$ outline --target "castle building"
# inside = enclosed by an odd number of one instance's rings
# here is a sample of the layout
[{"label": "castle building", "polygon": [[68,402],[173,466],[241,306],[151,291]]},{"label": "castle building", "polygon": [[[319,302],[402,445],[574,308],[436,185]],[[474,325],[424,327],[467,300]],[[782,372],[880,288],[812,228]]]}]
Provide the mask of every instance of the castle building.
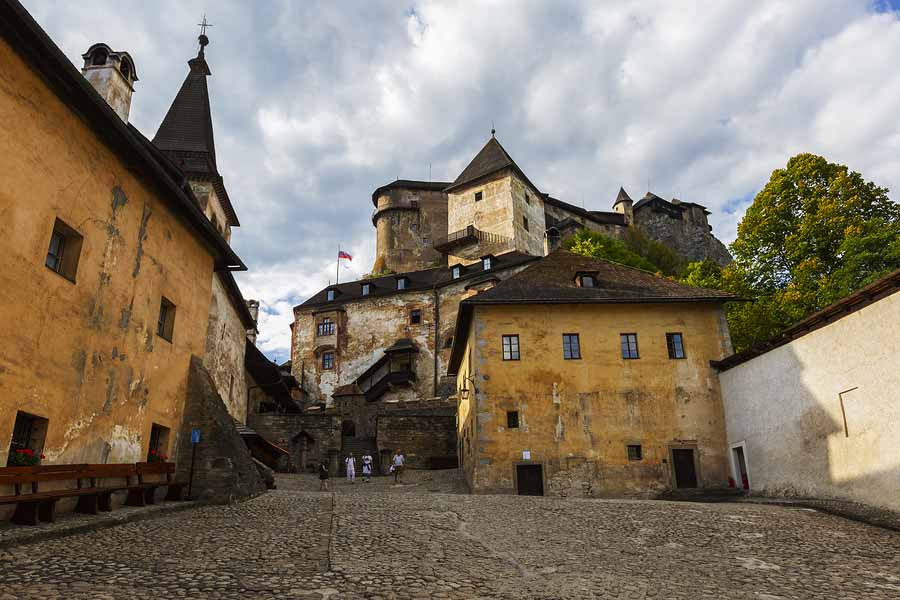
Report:
[{"label": "castle building", "polygon": [[293,309],[291,371],[314,411],[298,417],[251,417],[251,426],[285,440],[297,434],[291,453],[300,464],[327,456],[338,465],[337,454],[365,448],[382,456],[398,446],[406,448],[413,464],[426,466],[456,452],[456,378],[447,373],[460,303],[510,278],[557,247],[564,238],[582,227],[620,238],[640,221],[653,224],[651,231],[669,231],[661,224],[671,220],[671,240],[681,240],[687,230],[705,246],[695,248],[697,258],[715,257],[710,249],[721,245],[723,261],[729,259],[723,245],[711,235],[703,206],[652,199],[635,203],[621,189],[612,212],[587,211],[542,193],[493,136],[452,183],[399,180],[378,188],[372,196],[378,250],[371,278],[326,287]]},{"label": "castle building", "polygon": [[730,338],[721,307],[731,294],[682,285],[655,275],[613,263],[557,250],[487,291],[461,301],[448,373],[457,377],[459,457],[472,492],[581,496],[612,494],[652,495],[675,488],[724,487],[728,477],[722,396],[711,362],[731,354]]}]

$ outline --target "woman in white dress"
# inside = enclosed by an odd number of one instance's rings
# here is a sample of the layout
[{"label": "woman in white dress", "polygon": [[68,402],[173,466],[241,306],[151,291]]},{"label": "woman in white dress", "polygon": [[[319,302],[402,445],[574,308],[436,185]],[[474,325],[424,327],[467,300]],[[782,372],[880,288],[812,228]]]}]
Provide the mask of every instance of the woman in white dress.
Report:
[{"label": "woman in white dress", "polygon": [[352,453],[345,459],[346,467],[346,472],[347,480],[351,483],[355,483],[355,459]]}]

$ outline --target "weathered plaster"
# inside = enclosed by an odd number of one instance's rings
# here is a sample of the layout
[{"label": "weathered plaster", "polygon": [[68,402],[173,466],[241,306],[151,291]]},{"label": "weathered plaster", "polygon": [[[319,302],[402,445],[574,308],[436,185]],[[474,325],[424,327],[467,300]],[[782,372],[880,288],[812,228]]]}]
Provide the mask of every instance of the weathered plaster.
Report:
[{"label": "weathered plaster", "polygon": [[239,314],[231,302],[218,274],[213,274],[212,295],[209,312],[209,321],[206,340],[206,352],[203,362],[231,416],[241,422],[246,422],[247,404],[244,360],[246,347],[246,330]]}]

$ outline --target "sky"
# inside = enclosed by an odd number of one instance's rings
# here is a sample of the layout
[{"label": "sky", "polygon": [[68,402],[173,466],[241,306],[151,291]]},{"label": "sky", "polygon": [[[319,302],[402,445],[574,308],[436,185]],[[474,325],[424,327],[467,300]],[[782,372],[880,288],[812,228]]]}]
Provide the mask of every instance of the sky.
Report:
[{"label": "sky", "polygon": [[396,178],[452,181],[489,138],[492,123],[502,144],[541,191],[591,210],[609,210],[621,185],[636,200],[647,191],[708,206],[714,234],[729,244],[742,214],[772,173],[798,152],[812,152],[848,166],[881,186],[900,191],[900,0],[680,1],[487,1],[443,2],[268,0],[261,2],[23,0],[26,7],[77,67],[90,44],[102,41],[133,56],[138,78],[129,121],[151,139],[188,71],[187,60],[196,55],[198,24],[205,13],[211,25],[206,52],[218,165],[242,226],[232,231],[232,245],[251,270],[236,275],[245,296],[261,300],[258,346],[274,361],[289,359],[291,308],[334,280],[338,245],[354,256],[341,281],[358,279],[372,268],[375,248],[371,192]]}]

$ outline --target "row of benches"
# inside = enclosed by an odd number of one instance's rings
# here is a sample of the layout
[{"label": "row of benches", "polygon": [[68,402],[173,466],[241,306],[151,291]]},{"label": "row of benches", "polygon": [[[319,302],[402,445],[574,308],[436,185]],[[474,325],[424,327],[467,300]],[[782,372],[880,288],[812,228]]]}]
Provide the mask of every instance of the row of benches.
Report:
[{"label": "row of benches", "polygon": [[[0,505],[17,505],[10,521],[14,524],[37,525],[39,521],[54,522],[56,502],[63,498],[77,498],[76,512],[90,514],[112,511],[111,494],[118,492],[127,492],[126,506],[143,506],[155,503],[155,492],[161,487],[167,488],[166,500],[181,500],[184,483],[174,481],[175,464],[166,462],[151,463],[99,464],[74,464],[0,468],[0,490],[14,488],[14,494],[0,496]],[[72,482],[61,489],[41,489],[46,482]],[[0,494],[9,494],[1,490]]]}]

